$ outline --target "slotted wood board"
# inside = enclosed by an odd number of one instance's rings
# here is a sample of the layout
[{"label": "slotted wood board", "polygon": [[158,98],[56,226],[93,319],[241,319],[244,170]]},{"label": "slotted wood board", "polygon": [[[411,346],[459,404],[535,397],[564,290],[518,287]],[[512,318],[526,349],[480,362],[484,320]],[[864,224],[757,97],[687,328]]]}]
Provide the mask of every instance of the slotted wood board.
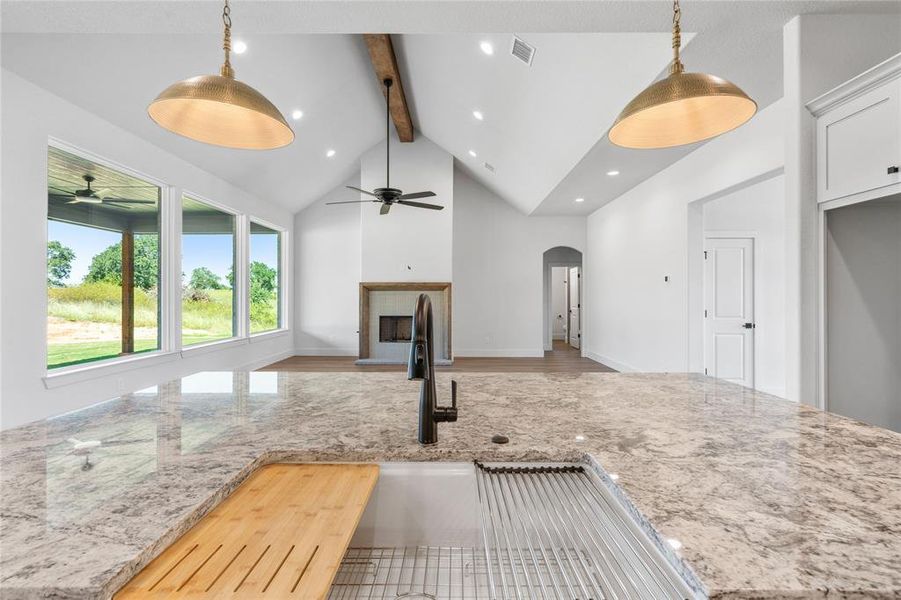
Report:
[{"label": "slotted wood board", "polygon": [[378,477],[378,466],[366,464],[277,464],[263,467],[254,473],[225,500],[147,566],[114,596],[115,600],[211,598],[244,599],[318,599],[325,598]]}]

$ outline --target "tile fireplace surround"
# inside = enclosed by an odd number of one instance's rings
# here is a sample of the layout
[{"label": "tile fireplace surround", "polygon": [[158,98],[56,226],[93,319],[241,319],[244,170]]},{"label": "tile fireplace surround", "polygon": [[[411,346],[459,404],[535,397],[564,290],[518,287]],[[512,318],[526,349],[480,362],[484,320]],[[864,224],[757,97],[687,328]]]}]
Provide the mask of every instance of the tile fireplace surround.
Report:
[{"label": "tile fireplace surround", "polygon": [[429,295],[432,303],[435,356],[436,361],[450,361],[452,357],[451,348],[451,282],[361,282],[360,287],[360,297],[359,360],[369,362],[406,362],[409,349],[408,342],[380,342],[379,336],[380,317],[393,316],[412,316],[415,309],[416,300],[421,292]]}]

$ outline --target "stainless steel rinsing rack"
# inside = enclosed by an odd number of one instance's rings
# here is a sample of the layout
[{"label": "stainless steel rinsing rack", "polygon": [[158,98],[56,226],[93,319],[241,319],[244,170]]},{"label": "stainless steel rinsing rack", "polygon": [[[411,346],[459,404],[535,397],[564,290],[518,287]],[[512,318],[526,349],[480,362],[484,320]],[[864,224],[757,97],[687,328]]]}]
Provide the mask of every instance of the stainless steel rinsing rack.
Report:
[{"label": "stainless steel rinsing rack", "polygon": [[650,600],[694,598],[691,591],[645,535],[596,477],[580,465],[525,466],[521,464],[491,465],[476,463],[478,488],[487,572],[492,598],[527,600],[536,599],[599,600],[603,599]]},{"label": "stainless steel rinsing rack", "polygon": [[425,546],[402,548],[349,548],[330,591],[329,600],[373,599],[508,600],[667,600],[701,597],[690,589],[594,472],[578,464],[530,465],[519,463],[476,464],[475,468],[480,509],[483,547],[471,548]]}]

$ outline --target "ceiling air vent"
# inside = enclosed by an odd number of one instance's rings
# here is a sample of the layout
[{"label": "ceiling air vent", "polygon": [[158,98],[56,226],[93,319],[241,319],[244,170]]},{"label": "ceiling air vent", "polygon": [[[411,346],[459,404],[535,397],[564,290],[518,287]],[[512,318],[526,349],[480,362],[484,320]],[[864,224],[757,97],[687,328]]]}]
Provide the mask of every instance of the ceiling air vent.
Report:
[{"label": "ceiling air vent", "polygon": [[484,167],[489,171],[493,173],[495,172],[495,167],[489,163],[488,162],[484,162]]},{"label": "ceiling air vent", "polygon": [[522,61],[527,65],[531,66],[532,61],[535,53],[535,48],[514,35],[511,52],[514,57]]}]

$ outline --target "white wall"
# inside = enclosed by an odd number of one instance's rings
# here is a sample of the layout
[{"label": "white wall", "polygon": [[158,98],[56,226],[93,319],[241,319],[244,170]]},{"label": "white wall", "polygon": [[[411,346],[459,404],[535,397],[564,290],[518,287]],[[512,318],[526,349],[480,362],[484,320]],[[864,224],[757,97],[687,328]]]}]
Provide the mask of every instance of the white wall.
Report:
[{"label": "white wall", "polygon": [[756,326],[754,332],[755,388],[779,396],[785,395],[785,273],[784,176],[779,175],[702,204],[704,236],[754,237],[754,319]]},{"label": "white wall", "polygon": [[901,49],[901,18],[897,15],[800,15],[786,24],[783,33],[783,102],[786,113],[785,129],[786,239],[786,281],[787,304],[786,324],[787,398],[815,405],[817,394],[817,313],[818,309],[817,252],[818,245],[815,168],[815,120],[805,106],[811,100],[895,54]]},{"label": "white wall", "polygon": [[828,410],[901,432],[901,304],[901,196],[895,196],[892,200],[872,201],[833,210],[827,213],[828,233],[826,241],[828,340]]},{"label": "white wall", "polygon": [[460,169],[454,169],[455,196],[453,277],[454,289],[454,351],[456,356],[543,356],[544,346],[546,310],[543,253],[552,247],[565,246],[585,252],[585,219],[581,217],[529,217],[523,215],[492,192],[473,180]]},{"label": "white wall", "polygon": [[[357,195],[343,186],[348,185],[360,187],[359,174],[356,174],[324,197],[296,215],[294,219],[295,243],[295,352],[301,355],[345,355],[356,356],[358,352],[358,313],[359,283],[361,279],[361,207],[354,204],[325,206],[325,202],[353,200]],[[363,211],[378,211],[378,207],[373,204],[363,204]]]},{"label": "white wall", "polygon": [[46,371],[46,329],[47,147],[51,136],[164,181],[179,189],[185,189],[289,229],[293,221],[288,211],[258,199],[46,91],[8,71],[2,69],[2,172],[2,221],[0,281],[2,285],[2,339],[0,343],[0,370],[3,379],[0,394],[0,424],[4,428],[69,411],[198,370],[236,368],[244,365],[265,363],[286,356],[292,347],[292,337],[286,334],[186,358],[173,355],[172,360],[49,390],[42,381]]},{"label": "white wall", "polygon": [[561,340],[565,339],[568,309],[567,304],[567,283],[568,267],[551,267],[551,311],[550,316],[552,319],[552,337],[556,340]]},{"label": "white wall", "polygon": [[739,190],[782,168],[784,151],[782,105],[778,102],[763,110],[744,126],[713,140],[593,213],[588,219],[588,246],[583,269],[583,291],[586,321],[583,325],[585,355],[621,370],[660,371],[689,371],[689,204]]},{"label": "white wall", "polygon": [[[453,181],[453,211],[452,250],[449,256],[434,256],[431,280],[450,280],[453,284],[453,342],[455,356],[541,356],[543,352],[543,326],[545,316],[543,251],[556,246],[569,246],[582,251],[585,244],[585,218],[526,217],[455,167]],[[358,287],[367,251],[358,207],[323,206],[328,201],[347,199],[342,186],[295,216],[296,279],[295,341],[298,354],[323,355],[357,355]],[[391,241],[392,251],[416,268],[406,281],[421,278],[423,262],[417,262],[418,244],[431,238],[430,233],[437,232],[439,246],[445,234],[444,224],[424,228],[411,238],[400,232]],[[378,275],[380,281],[403,281],[393,269]],[[395,207],[382,221],[394,218],[404,207]],[[453,268],[450,276],[440,274],[444,264]],[[364,204],[362,211],[378,212],[376,206]],[[428,211],[414,209],[417,217],[427,218]],[[423,188],[439,192],[432,184],[425,182]],[[353,178],[346,184],[356,185]]]},{"label": "white wall", "polygon": [[[453,157],[448,153],[423,136],[418,135],[414,142],[401,144],[392,133],[391,162],[391,187],[398,188],[408,193],[431,190],[437,196],[419,201],[445,206],[439,211],[395,205],[388,215],[380,215],[377,205],[362,204],[362,280],[369,282],[390,282],[417,281],[448,282],[452,276],[452,259],[454,196]],[[383,143],[375,146],[362,156],[361,163],[360,188],[368,190],[385,186],[385,147]],[[345,200],[358,198],[351,190],[346,190]]]}]

